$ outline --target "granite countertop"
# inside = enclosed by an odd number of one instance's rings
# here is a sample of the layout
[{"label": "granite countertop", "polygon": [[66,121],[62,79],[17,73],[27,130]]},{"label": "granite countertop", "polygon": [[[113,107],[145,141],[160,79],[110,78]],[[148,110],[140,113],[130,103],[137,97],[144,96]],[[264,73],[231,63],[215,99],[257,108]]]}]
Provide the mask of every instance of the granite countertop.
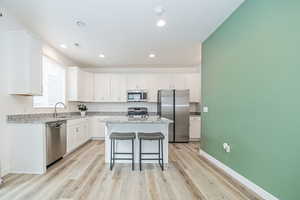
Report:
[{"label": "granite countertop", "polygon": [[53,117],[35,117],[23,118],[11,119],[7,119],[8,124],[9,123],[22,124],[43,124],[52,122],[63,121],[77,119],[83,119],[87,117],[82,117],[79,115],[76,116],[72,116],[60,117],[55,118]]},{"label": "granite countertop", "polygon": [[158,116],[150,116],[147,118],[142,119],[140,118],[130,118],[123,116],[124,117],[120,116],[121,117],[113,117],[115,118],[109,117],[103,120],[103,121],[109,124],[161,124],[172,123],[172,120],[170,120],[166,118],[161,118]]},{"label": "granite countertop", "polygon": [[126,114],[127,113],[115,112],[88,112],[86,116],[82,118],[79,112],[67,112],[65,113],[58,113],[58,117],[56,118],[53,117],[53,113],[30,114],[10,115],[7,116],[7,122],[10,123],[22,124],[23,123],[36,124],[40,124],[58,121],[68,120],[83,119],[90,117],[97,116],[125,116]]},{"label": "granite countertop", "polygon": [[[7,123],[24,124],[24,123],[33,124],[42,124],[51,122],[67,120],[84,119],[88,117],[100,116],[106,116],[108,117],[103,120],[105,121],[110,120],[110,123],[168,123],[172,122],[172,121],[165,118],[158,118],[158,116],[154,113],[150,113],[149,112],[150,116],[148,120],[144,120],[128,119],[127,114],[127,112],[87,112],[87,114],[85,117],[81,117],[79,112],[66,112],[64,113],[58,113],[58,117],[56,118],[53,117],[53,113],[30,114],[26,114],[8,115],[7,118]],[[200,113],[194,112],[193,114],[191,111],[190,116],[200,116]],[[113,116],[117,116],[113,118],[110,117]]]}]

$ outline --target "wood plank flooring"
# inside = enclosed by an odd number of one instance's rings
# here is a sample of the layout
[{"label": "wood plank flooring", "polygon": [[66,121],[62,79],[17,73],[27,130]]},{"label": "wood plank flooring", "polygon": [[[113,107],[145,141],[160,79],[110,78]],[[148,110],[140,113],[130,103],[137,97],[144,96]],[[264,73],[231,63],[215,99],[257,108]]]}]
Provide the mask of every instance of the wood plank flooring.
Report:
[{"label": "wood plank flooring", "polygon": [[159,165],[151,164],[145,164],[142,173],[139,170],[131,171],[131,164],[116,164],[114,170],[110,171],[108,165],[104,163],[104,143],[100,141],[91,141],[79,149],[48,169],[47,173],[43,175],[21,175],[13,174],[7,175],[4,179],[5,183],[0,186],[0,199],[3,200],[247,200],[259,199],[221,173],[220,173],[205,160],[199,156],[198,151],[199,148],[197,143],[181,144],[169,144],[169,164],[167,169],[162,172]]}]

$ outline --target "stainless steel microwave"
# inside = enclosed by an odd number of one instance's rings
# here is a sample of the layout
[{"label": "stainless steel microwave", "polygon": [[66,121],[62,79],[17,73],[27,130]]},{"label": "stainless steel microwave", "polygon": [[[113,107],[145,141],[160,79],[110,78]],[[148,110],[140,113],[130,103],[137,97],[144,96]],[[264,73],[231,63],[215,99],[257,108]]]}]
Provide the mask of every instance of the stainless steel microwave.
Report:
[{"label": "stainless steel microwave", "polygon": [[146,102],[148,99],[148,94],[146,90],[128,90],[127,93],[127,101],[130,102]]}]

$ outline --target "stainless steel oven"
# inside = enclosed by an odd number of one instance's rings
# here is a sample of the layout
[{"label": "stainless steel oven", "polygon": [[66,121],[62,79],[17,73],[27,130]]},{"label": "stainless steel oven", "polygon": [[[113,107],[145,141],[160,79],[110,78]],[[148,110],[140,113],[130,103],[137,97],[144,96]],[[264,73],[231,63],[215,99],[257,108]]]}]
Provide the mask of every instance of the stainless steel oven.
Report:
[{"label": "stainless steel oven", "polygon": [[146,102],[148,99],[148,94],[146,90],[128,90],[127,93],[127,101],[130,102]]}]

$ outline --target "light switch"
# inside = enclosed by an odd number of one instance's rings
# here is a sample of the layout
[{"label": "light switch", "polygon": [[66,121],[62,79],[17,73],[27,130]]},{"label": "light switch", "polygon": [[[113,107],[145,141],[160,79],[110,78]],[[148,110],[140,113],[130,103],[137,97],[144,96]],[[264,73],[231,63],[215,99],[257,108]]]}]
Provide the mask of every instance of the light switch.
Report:
[{"label": "light switch", "polygon": [[208,112],[208,107],[206,106],[203,107],[203,112],[206,113]]}]

